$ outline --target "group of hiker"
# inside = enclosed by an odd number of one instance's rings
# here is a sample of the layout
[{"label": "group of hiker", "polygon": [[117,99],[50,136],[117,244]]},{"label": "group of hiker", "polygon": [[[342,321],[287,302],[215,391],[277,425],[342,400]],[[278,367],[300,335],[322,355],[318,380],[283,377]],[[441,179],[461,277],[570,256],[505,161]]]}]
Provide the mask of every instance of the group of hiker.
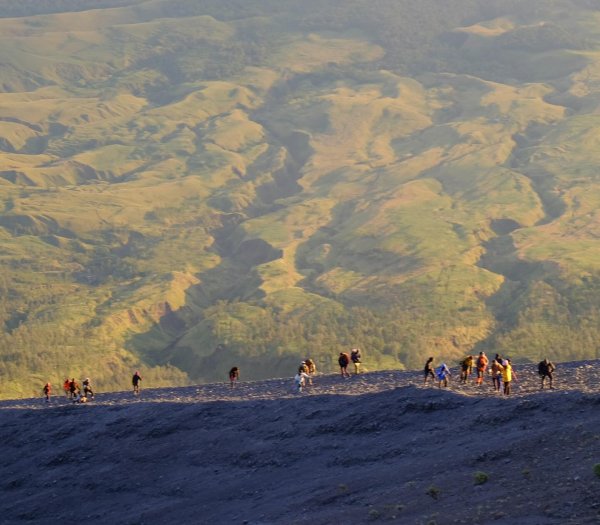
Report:
[{"label": "group of hiker", "polygon": [[341,375],[343,377],[350,377],[347,368],[352,361],[354,368],[354,373],[355,375],[359,374],[362,357],[361,352],[359,348],[353,348],[349,356],[347,352],[340,352],[338,359],[338,363],[340,367]]},{"label": "group of hiker", "polygon": [[[92,387],[90,378],[85,378],[80,385],[75,378],[66,378],[63,383],[63,390],[67,398],[71,400],[74,403],[86,403],[91,400],[95,400],[95,394]],[[135,395],[139,394],[139,389],[142,378],[137,370],[132,377],[133,393]],[[44,386],[42,390],[46,402],[49,402],[52,394],[52,386],[50,382],[47,382]]]},{"label": "group of hiker", "polygon": [[[512,382],[517,380],[517,375],[509,358],[503,358],[497,353],[491,363],[484,352],[480,352],[478,356],[468,355],[460,362],[460,384],[467,384],[474,370],[476,374],[475,383],[478,387],[482,385],[486,374],[491,376],[494,391],[498,392],[502,391],[506,395],[510,395]],[[429,357],[424,366],[424,386],[430,378],[438,383],[439,388],[447,387],[451,372],[445,362],[436,368],[433,364],[433,357]],[[538,372],[541,378],[541,388],[543,389],[547,378],[551,390],[553,386],[553,374],[556,368],[554,364],[546,358],[538,364]]]},{"label": "group of hiker", "polygon": [[304,388],[308,385],[312,385],[312,379],[317,373],[316,365],[312,359],[308,358],[300,363],[297,374],[294,377],[294,385],[298,392],[302,392]]},{"label": "group of hiker", "polygon": [[[359,374],[362,361],[362,356],[359,348],[352,348],[349,355],[347,352],[340,352],[338,359],[338,363],[340,368],[340,373],[342,378],[346,378],[350,377],[350,373],[348,371],[348,367],[352,362],[354,366],[354,375]],[[298,392],[302,392],[307,385],[312,385],[312,379],[316,373],[316,366],[313,360],[309,358],[301,362],[297,373],[294,377],[294,383]]]},{"label": "group of hiker", "polygon": [[[67,398],[71,399],[74,403],[84,403],[89,400],[93,400],[95,395],[91,385],[91,382],[89,378],[85,378],[80,385],[75,378],[70,379],[66,378],[63,383],[63,389]],[[52,386],[50,382],[47,382],[43,388],[43,393],[47,403],[48,401],[49,403],[52,392]]]},{"label": "group of hiker", "polygon": [[[300,364],[294,378],[294,387],[296,391],[301,392],[308,386],[313,385],[313,379],[317,372],[316,364],[312,358],[306,358]],[[339,353],[338,362],[342,378],[351,377],[347,369],[351,362],[354,366],[354,375],[359,374],[362,360],[361,352],[359,348],[352,348],[350,353],[344,352]],[[235,366],[230,369],[228,375],[231,388],[234,388],[240,377],[240,371],[239,367]]]},{"label": "group of hiker", "polygon": [[[491,376],[493,388],[497,392],[503,391],[504,395],[510,395],[512,382],[518,379],[510,359],[504,359],[498,353],[491,362],[483,351],[477,356],[469,355],[460,361],[460,384],[467,384],[474,370],[476,374],[475,383],[478,387],[483,384],[486,374]],[[65,378],[63,385],[63,389],[67,397],[75,403],[84,403],[94,399],[95,395],[89,378],[83,379],[81,387],[75,378]],[[439,389],[448,386],[451,372],[446,363],[442,363],[436,368],[433,363],[434,358],[429,356],[424,367],[424,385],[428,384],[428,380],[437,381]],[[316,364],[310,357],[301,362],[294,378],[295,389],[299,392],[303,391],[305,387],[313,384],[313,377],[317,374]],[[351,377],[347,369],[351,362],[354,366],[354,375],[359,374],[362,361],[362,356],[359,348],[353,348],[350,353],[340,352],[338,359],[341,377],[346,378]],[[541,378],[541,388],[543,389],[547,379],[550,388],[553,389],[553,374],[556,368],[551,361],[545,359],[538,364],[538,372]],[[240,368],[234,365],[228,373],[231,389],[240,379]],[[133,395],[138,395],[140,391],[141,376],[137,370],[132,377]],[[48,381],[43,388],[43,395],[48,403],[52,393],[52,385]]]}]

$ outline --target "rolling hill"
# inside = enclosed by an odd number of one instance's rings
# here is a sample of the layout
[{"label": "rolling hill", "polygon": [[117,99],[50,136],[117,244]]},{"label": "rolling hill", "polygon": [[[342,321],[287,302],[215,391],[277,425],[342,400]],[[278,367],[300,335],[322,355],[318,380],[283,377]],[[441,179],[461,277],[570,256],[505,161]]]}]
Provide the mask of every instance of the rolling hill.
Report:
[{"label": "rolling hill", "polygon": [[484,349],[532,362],[547,354],[557,361],[598,357],[600,307],[598,180],[597,166],[600,89],[600,12],[592,0],[460,0],[346,1],[138,0],[41,2],[0,0],[0,396],[29,395],[47,381],[88,374],[105,390],[125,387],[134,367],[157,386],[214,380],[238,363],[256,379],[291,374],[300,357],[313,356],[322,370],[332,370],[339,350],[360,345],[370,369],[419,367],[427,354],[450,360]]}]

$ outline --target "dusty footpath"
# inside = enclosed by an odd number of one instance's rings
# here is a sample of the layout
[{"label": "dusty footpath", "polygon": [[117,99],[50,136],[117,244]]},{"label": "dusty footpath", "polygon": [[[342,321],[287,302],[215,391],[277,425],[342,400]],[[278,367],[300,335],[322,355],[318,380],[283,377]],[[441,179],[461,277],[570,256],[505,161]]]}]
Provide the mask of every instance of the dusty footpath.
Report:
[{"label": "dusty footpath", "polygon": [[420,372],[376,372],[345,379],[333,375],[319,376],[304,394],[293,393],[291,378],[241,383],[233,391],[226,383],[167,389],[144,389],[138,398],[127,392],[98,394],[95,402],[76,406],[59,397],[47,404],[39,399],[0,401],[0,523],[173,524],[282,524],[381,523],[424,524],[481,523],[538,525],[600,523],[600,478],[593,470],[600,461],[600,361],[559,363],[554,390],[541,392],[534,365],[516,366],[518,381],[510,398],[493,393],[490,379],[482,387],[458,385],[457,369],[449,388],[423,387]]}]

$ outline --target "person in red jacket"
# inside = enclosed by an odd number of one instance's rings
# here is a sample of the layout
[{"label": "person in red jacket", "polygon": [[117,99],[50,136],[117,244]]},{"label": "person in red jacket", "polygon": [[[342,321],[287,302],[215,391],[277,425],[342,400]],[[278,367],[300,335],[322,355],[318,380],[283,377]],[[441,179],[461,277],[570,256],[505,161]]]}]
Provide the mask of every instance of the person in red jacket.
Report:
[{"label": "person in red jacket", "polygon": [[68,378],[66,378],[63,384],[63,389],[65,392],[66,397],[70,397],[70,379]]}]

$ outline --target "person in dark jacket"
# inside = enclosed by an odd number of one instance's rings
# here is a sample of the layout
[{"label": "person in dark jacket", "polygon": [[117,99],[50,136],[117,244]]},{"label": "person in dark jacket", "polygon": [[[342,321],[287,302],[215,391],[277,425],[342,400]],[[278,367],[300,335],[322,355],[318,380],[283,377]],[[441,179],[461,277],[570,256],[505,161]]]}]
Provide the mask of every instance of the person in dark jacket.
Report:
[{"label": "person in dark jacket", "polygon": [[361,361],[362,356],[361,355],[360,349],[356,348],[355,348],[351,350],[351,357],[350,355],[351,360],[354,365],[354,372],[356,376],[359,372]]},{"label": "person in dark jacket", "polygon": [[231,388],[234,388],[235,384],[235,382],[239,380],[239,368],[235,366],[230,369],[229,373],[229,377],[230,383]]},{"label": "person in dark jacket", "polygon": [[341,352],[339,356],[338,361],[340,368],[342,377],[350,377],[350,376],[347,370],[348,365],[350,361],[349,355],[347,353]]},{"label": "person in dark jacket", "polygon": [[556,367],[553,363],[546,358],[538,364],[538,370],[539,374],[541,377],[541,389],[545,388],[544,387],[545,379],[548,378],[549,380],[549,385],[550,389],[553,389],[553,373]]},{"label": "person in dark jacket", "polygon": [[95,399],[94,398],[94,393],[92,388],[90,379],[86,378],[82,383],[83,387],[83,395],[87,398]]},{"label": "person in dark jacket", "polygon": [[435,382],[435,377],[433,361],[434,357],[429,357],[425,364],[424,369],[424,383],[422,384],[426,385],[427,383],[428,378],[431,377]]},{"label": "person in dark jacket", "polygon": [[49,402],[50,401],[51,391],[51,383],[47,382],[44,386],[43,388],[43,392],[46,400],[46,402]]},{"label": "person in dark jacket", "polygon": [[138,371],[136,371],[132,377],[133,393],[137,395],[138,394],[140,393],[140,382],[142,381],[142,377],[140,375]]}]

